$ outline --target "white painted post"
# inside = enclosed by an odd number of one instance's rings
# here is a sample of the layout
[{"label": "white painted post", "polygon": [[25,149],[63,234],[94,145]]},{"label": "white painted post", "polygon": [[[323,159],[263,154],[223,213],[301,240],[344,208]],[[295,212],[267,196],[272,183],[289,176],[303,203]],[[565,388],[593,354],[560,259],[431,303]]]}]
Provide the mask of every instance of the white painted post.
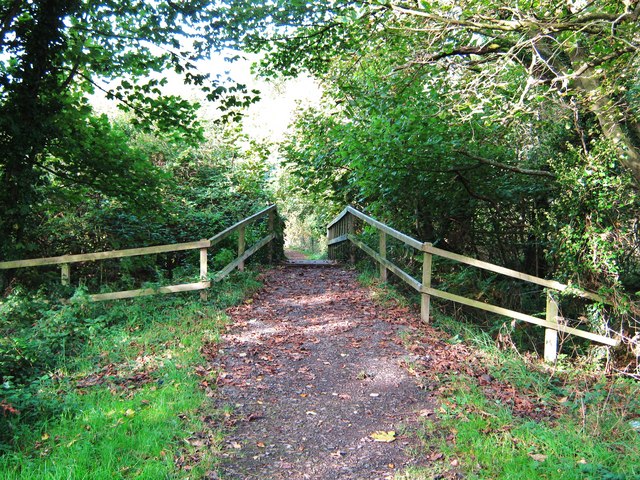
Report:
[{"label": "white painted post", "polygon": [[432,263],[432,254],[424,251],[423,258],[422,287],[421,302],[421,318],[425,323],[429,323],[430,307],[430,295],[424,291],[431,287]]},{"label": "white painted post", "polygon": [[[207,281],[208,271],[208,249],[203,247],[200,251],[200,281]],[[200,297],[202,301],[207,301],[207,294],[206,290],[201,290]]]},{"label": "white painted post", "polygon": [[[546,328],[545,331],[544,360],[547,362],[552,363],[557,360],[558,342],[558,331],[550,328]],[[557,323],[558,311],[558,306],[548,290],[547,294],[546,307],[546,320],[549,322]]]},{"label": "white painted post", "polygon": [[[387,254],[386,239],[386,233],[379,229],[379,253],[382,258],[386,259]],[[380,262],[380,278],[382,282],[387,282],[387,268]]]}]

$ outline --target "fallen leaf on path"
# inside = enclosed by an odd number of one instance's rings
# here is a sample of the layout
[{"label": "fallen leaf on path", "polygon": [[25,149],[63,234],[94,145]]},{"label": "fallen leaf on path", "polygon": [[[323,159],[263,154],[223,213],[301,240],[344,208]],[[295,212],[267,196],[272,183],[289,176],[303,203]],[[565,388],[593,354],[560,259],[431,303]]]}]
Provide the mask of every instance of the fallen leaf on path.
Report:
[{"label": "fallen leaf on path", "polygon": [[370,436],[374,441],[388,443],[392,442],[396,440],[396,431],[375,431]]}]

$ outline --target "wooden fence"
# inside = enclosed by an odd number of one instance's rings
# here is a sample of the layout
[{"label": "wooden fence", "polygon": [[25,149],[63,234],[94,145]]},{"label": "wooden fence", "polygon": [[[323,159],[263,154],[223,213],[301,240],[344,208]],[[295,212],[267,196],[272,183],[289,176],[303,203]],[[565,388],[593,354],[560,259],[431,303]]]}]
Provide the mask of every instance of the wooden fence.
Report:
[{"label": "wooden fence", "polygon": [[[276,206],[272,205],[257,213],[240,221],[209,239],[191,242],[112,251],[83,254],[67,255],[53,257],[0,262],[0,270],[55,265],[61,265],[61,283],[68,286],[71,280],[70,265],[74,263],[165,253],[193,250],[199,250],[200,272],[198,282],[154,288],[149,288],[89,295],[90,301],[99,301],[123,299],[149,295],[193,291],[201,290],[201,298],[206,300],[206,291],[211,285],[208,274],[208,249],[212,247],[235,232],[238,232],[237,251],[237,257],[212,277],[213,282],[220,281],[236,268],[244,270],[244,262],[261,248],[269,244],[269,259],[273,259],[273,241],[276,237],[275,226]],[[268,216],[268,235],[257,241],[251,248],[246,248],[245,229],[249,224]]]},{"label": "wooden fence", "polygon": [[[421,294],[421,317],[425,322],[429,322],[430,297],[433,296],[526,322],[545,327],[545,338],[544,357],[546,361],[556,361],[558,348],[558,332],[575,335],[592,341],[611,346],[618,346],[619,340],[568,326],[563,323],[565,319],[559,316],[558,305],[551,295],[551,291],[560,291],[598,302],[606,301],[596,293],[586,291],[551,280],[544,279],[437,248],[430,243],[423,243],[390,227],[351,207],[347,207],[327,226],[327,240],[330,259],[335,259],[337,248],[350,241],[349,255],[353,262],[357,246],[379,263],[381,280],[387,281],[387,271],[391,271]],[[546,314],[545,319],[468,298],[433,288],[431,284],[433,255],[538,285],[547,288]],[[423,252],[422,279],[418,280],[387,259],[387,249],[386,245],[387,235],[394,237],[410,247]],[[379,248],[377,252],[357,238],[355,225],[357,218],[376,228],[379,236]]]}]

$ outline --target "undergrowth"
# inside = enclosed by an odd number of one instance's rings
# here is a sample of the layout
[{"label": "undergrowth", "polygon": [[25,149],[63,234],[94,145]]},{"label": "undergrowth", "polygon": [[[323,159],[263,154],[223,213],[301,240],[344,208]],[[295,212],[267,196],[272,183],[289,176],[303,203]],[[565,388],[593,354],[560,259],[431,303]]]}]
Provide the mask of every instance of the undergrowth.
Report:
[{"label": "undergrowth", "polygon": [[[468,362],[481,365],[486,374],[477,376],[451,371],[438,376],[437,394],[439,406],[433,417],[425,419],[419,436],[422,447],[415,454],[422,466],[410,468],[397,476],[396,480],[411,480],[439,478],[518,479],[526,478],[631,480],[640,478],[640,385],[632,379],[606,375],[603,367],[561,355],[556,365],[548,365],[531,353],[520,354],[512,345],[505,345],[463,318],[454,318],[440,313],[432,306],[432,325],[444,332],[444,337],[449,344],[463,343],[470,347],[474,357]],[[417,304],[418,299],[404,294],[389,284],[381,284],[372,268],[363,268],[359,280],[371,288],[375,299],[383,303]],[[531,401],[531,415],[515,414],[511,402],[489,394],[491,388],[499,388],[507,384]],[[405,342],[419,342],[422,335],[419,330],[416,335],[402,337]]]},{"label": "undergrowth", "polygon": [[[260,287],[253,273],[234,274],[233,279],[209,290],[209,301],[200,301],[196,294],[147,297],[126,301],[91,304],[83,301],[54,307],[38,296],[35,300],[16,294],[1,302],[5,341],[0,352],[3,378],[0,420],[1,434],[0,477],[4,479],[27,479],[200,478],[215,467],[219,443],[223,434],[216,419],[218,413],[205,401],[215,385],[215,371],[205,367],[203,353],[217,343],[227,321],[224,308],[240,302],[248,292]],[[20,361],[21,370],[11,361]]]}]

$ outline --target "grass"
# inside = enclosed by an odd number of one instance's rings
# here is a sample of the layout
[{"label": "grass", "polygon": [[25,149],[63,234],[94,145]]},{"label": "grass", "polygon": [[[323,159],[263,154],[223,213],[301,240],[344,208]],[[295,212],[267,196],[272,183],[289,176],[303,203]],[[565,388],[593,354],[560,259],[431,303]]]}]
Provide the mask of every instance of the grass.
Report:
[{"label": "grass", "polygon": [[316,252],[299,247],[288,247],[288,249],[305,255],[308,260],[325,260],[327,257],[327,252],[325,251]]},{"label": "grass", "polygon": [[573,479],[602,478],[615,479],[640,478],[640,468],[637,463],[640,453],[640,441],[636,432],[614,412],[602,412],[595,406],[582,415],[575,415],[569,408],[556,420],[541,421],[514,416],[508,406],[497,404],[486,397],[473,378],[461,376],[451,380],[438,415],[439,422],[444,431],[453,434],[455,440],[450,443],[439,437],[436,442],[445,455],[445,462],[458,465],[468,478],[490,478],[511,479],[528,478]]},{"label": "grass", "polygon": [[[423,466],[409,468],[396,475],[396,480],[412,480],[440,478],[499,479],[543,478],[548,479],[590,479],[623,480],[640,479],[640,432],[632,426],[640,417],[640,385],[632,379],[607,376],[597,364],[589,365],[563,357],[554,367],[547,365],[535,356],[498,348],[493,338],[472,324],[440,314],[433,309],[433,325],[447,333],[450,344],[463,343],[472,348],[473,355],[494,380],[489,388],[508,385],[533,402],[531,415],[517,415],[509,401],[491,395],[476,377],[459,373],[447,373],[440,375],[437,392],[439,405],[434,418],[425,419],[418,435],[419,447],[410,452]],[[380,283],[373,268],[364,268],[359,280],[372,289],[373,297],[383,304],[417,302],[391,286]],[[420,336],[403,332],[403,344],[418,340]],[[546,417],[538,412],[552,412],[551,417]]]},{"label": "grass", "polygon": [[111,327],[86,344],[78,356],[66,359],[43,383],[38,396],[55,400],[59,405],[58,414],[35,423],[17,426],[12,450],[0,457],[0,477],[4,479],[123,479],[200,478],[216,468],[220,443],[224,435],[222,423],[214,420],[224,415],[212,406],[207,395],[215,384],[216,372],[209,369],[200,349],[207,344],[218,341],[227,321],[223,309],[242,300],[247,293],[259,286],[250,273],[235,275],[235,281],[223,284],[211,294],[210,302],[200,302],[196,294],[152,297],[113,303],[111,314],[128,320]]}]

